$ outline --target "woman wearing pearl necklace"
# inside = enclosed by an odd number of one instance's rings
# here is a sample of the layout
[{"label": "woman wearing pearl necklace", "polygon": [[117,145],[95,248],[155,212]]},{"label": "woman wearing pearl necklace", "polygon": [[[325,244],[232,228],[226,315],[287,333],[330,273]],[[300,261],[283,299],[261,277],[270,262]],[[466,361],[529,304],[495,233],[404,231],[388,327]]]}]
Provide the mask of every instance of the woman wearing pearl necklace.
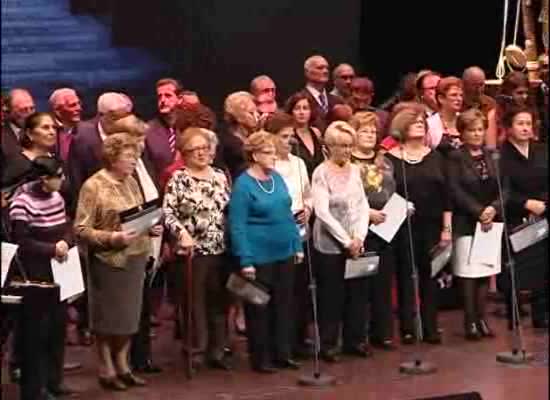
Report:
[{"label": "woman wearing pearl necklace", "polygon": [[291,341],[293,297],[293,264],[303,259],[303,249],[297,226],[291,211],[291,198],[283,178],[274,170],[277,157],[272,135],[264,131],[259,131],[247,138],[244,145],[245,156],[249,166],[235,181],[229,205],[229,227],[232,253],[238,259],[241,275],[248,279],[257,281],[269,289],[271,300],[265,307],[249,304],[245,304],[245,310],[251,366],[256,371],[262,373],[273,373],[278,368],[297,369],[300,365],[291,359]]}]

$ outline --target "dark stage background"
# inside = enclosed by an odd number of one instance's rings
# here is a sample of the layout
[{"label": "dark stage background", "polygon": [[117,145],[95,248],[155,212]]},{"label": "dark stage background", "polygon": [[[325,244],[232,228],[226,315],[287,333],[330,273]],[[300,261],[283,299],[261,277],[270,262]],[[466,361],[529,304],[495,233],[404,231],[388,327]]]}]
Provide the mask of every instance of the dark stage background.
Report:
[{"label": "dark stage background", "polygon": [[[249,82],[256,75],[265,73],[273,77],[278,85],[280,101],[303,86],[303,61],[307,56],[317,53],[324,54],[333,66],[340,62],[347,61],[357,66],[359,71],[367,74],[376,84],[376,103],[381,103],[395,88],[400,77],[407,72],[429,67],[445,74],[460,74],[465,67],[476,64],[484,68],[489,78],[493,78],[500,44],[503,0],[419,1],[385,1],[353,0],[330,1],[310,0],[236,0],[167,0],[155,3],[118,0],[114,12],[114,43],[145,44],[168,59],[174,65],[175,75],[181,79],[185,87],[199,92],[206,103],[219,110],[225,95],[234,90],[248,89]],[[515,1],[511,1],[511,9],[515,11]],[[512,36],[512,26],[510,22],[510,41]]]}]

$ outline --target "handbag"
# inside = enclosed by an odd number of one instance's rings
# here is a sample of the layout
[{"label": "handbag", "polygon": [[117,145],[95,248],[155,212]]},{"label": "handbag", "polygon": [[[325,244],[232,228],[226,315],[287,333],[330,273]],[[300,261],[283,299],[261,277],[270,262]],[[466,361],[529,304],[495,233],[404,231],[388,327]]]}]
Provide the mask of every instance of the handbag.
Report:
[{"label": "handbag", "polygon": [[538,219],[533,221],[529,221],[515,228],[509,236],[512,247],[515,253],[517,253],[541,241],[548,237],[548,222],[546,218]]},{"label": "handbag", "polygon": [[361,278],[370,276],[374,275],[378,272],[380,257],[376,252],[366,252],[355,259],[351,258],[346,259],[345,272],[345,280],[350,279]]},{"label": "handbag", "polygon": [[452,243],[449,243],[446,247],[441,247],[438,245],[434,246],[430,252],[431,260],[431,277],[434,278],[448,263],[451,257],[453,248],[452,247]]},{"label": "handbag", "polygon": [[266,306],[270,300],[270,296],[267,289],[258,282],[243,278],[239,273],[233,273],[229,276],[226,287],[229,291],[241,299],[249,303],[260,306]]}]

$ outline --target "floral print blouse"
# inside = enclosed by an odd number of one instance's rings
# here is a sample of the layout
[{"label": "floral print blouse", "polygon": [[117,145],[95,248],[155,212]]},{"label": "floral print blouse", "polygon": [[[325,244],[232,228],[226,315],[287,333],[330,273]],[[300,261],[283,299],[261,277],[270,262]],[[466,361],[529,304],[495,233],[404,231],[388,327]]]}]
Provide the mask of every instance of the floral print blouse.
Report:
[{"label": "floral print blouse", "polygon": [[195,255],[218,255],[224,253],[226,249],[225,231],[226,223],[225,211],[230,197],[230,186],[225,174],[220,169],[212,168],[210,177],[206,179],[193,177],[185,167],[175,172],[167,184],[163,207],[165,218],[165,226],[174,237],[178,237],[184,228],[193,239],[195,243],[194,251]]}]

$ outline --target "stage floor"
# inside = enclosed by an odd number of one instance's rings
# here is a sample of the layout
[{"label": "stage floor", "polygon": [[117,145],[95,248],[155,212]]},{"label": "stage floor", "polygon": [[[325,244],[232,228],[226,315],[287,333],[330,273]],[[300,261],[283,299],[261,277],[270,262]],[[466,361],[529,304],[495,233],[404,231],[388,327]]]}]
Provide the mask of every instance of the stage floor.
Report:
[{"label": "stage floor", "polygon": [[[527,349],[535,355],[535,361],[526,367],[512,367],[499,364],[495,360],[496,353],[509,350],[509,336],[503,320],[492,318],[492,324],[499,337],[475,343],[466,342],[462,335],[462,313],[458,311],[446,311],[441,313],[441,326],[444,330],[444,344],[440,346],[419,345],[425,360],[435,362],[439,371],[434,375],[414,377],[400,375],[398,367],[401,362],[413,359],[414,346],[399,347],[397,351],[387,352],[376,350],[373,358],[365,360],[346,358],[339,364],[333,365],[322,364],[323,371],[336,377],[338,383],[331,388],[313,389],[300,387],[296,383],[300,374],[311,372],[311,362],[305,362],[299,372],[282,372],[275,375],[264,376],[250,372],[244,350],[245,341],[240,340],[238,345],[241,350],[237,356],[236,369],[230,373],[203,369],[190,382],[185,378],[179,343],[172,340],[172,322],[164,320],[161,327],[156,328],[157,336],[153,343],[156,362],[164,368],[164,372],[154,376],[145,376],[149,382],[149,386],[122,393],[107,393],[100,389],[95,378],[95,355],[92,348],[68,347],[66,360],[83,362],[83,368],[66,375],[66,383],[82,392],[79,398],[85,400],[117,399],[122,400],[293,400],[345,400],[349,399],[374,400],[405,400],[467,392],[479,392],[484,400],[538,400],[547,399],[549,395],[548,368],[548,334],[543,332],[536,332],[529,327],[529,317],[523,321]],[[16,385],[6,383],[2,388],[2,399],[13,400],[18,398]]]}]

